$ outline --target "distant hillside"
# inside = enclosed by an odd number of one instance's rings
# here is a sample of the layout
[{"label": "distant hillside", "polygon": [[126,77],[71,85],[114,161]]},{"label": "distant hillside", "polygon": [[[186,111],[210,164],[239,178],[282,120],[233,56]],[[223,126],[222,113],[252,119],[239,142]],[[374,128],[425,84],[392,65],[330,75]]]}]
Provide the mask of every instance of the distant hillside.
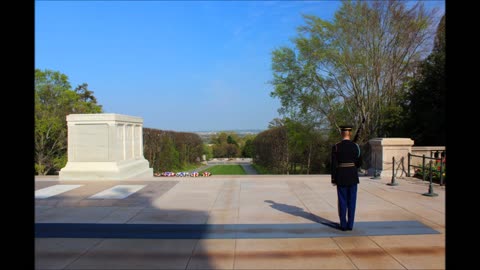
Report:
[{"label": "distant hillside", "polygon": [[242,137],[246,135],[254,134],[254,135],[259,133],[263,131],[264,130],[256,129],[249,129],[245,130],[230,130],[210,131],[197,131],[191,132],[197,134],[201,137],[204,142],[208,141],[212,135],[215,135],[222,132],[233,132],[237,134],[238,134],[239,137]]}]

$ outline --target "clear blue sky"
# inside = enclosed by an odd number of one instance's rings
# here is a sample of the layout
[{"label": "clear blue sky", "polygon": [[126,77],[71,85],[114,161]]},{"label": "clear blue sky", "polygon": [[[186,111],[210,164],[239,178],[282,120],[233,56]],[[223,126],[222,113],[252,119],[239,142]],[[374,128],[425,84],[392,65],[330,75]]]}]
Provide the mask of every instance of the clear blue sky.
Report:
[{"label": "clear blue sky", "polygon": [[[304,23],[301,14],[311,14],[329,20],[340,5],[338,1],[84,1],[35,1],[35,68],[59,71],[68,76],[73,87],[85,82],[94,93],[105,112],[143,117],[145,127],[181,131],[226,130],[239,129],[266,129],[269,121],[278,116],[279,101],[270,97],[272,73],[271,68],[271,51],[281,46],[291,46],[290,39],[296,35],[296,28]],[[426,8],[438,7],[440,15],[444,13],[445,1],[424,1]]]}]

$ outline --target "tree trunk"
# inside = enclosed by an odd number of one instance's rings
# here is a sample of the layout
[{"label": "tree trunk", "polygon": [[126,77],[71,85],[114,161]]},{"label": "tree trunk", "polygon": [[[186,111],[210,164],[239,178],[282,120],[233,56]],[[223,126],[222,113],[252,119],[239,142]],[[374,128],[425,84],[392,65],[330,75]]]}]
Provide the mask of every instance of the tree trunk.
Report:
[{"label": "tree trunk", "polygon": [[308,155],[307,166],[307,175],[308,175],[310,171],[311,161],[311,160],[312,144],[310,144]]}]

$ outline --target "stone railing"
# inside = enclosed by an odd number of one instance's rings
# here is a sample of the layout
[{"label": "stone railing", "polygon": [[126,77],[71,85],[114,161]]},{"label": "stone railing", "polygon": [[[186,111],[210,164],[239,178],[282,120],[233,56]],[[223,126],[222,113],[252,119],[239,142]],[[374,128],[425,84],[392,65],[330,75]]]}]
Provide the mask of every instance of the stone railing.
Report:
[{"label": "stone railing", "polygon": [[[395,159],[395,170],[402,170],[406,173],[408,169],[408,153],[419,156],[425,155],[427,157],[434,157],[434,153],[438,152],[439,154],[446,149],[444,146],[413,146],[414,141],[408,138],[374,138],[369,141],[371,148],[371,165],[368,171],[368,175],[374,175],[375,171],[381,176],[392,177],[393,156]],[[422,164],[422,157],[411,156],[410,164],[417,166]],[[410,174],[414,175],[414,168],[410,167]],[[401,171],[398,171],[397,176],[401,175]],[[403,165],[401,163],[403,158]]]},{"label": "stone railing", "polygon": [[442,152],[446,150],[445,146],[413,146],[411,150],[412,151],[411,154],[418,155],[424,155],[427,157],[434,157],[434,154],[437,152],[441,153]]}]

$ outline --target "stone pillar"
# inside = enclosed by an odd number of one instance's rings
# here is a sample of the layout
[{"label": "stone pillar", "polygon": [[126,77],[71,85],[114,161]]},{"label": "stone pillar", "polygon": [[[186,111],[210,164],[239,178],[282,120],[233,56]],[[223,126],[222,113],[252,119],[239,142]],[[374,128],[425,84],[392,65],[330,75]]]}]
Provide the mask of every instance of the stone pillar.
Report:
[{"label": "stone pillar", "polygon": [[68,161],[65,167],[60,170],[59,177],[60,180],[123,180],[138,177],[144,177],[153,176],[153,169],[149,168],[149,164],[143,155],[143,119],[138,117],[109,113],[103,113],[99,114],[71,114],[67,116],[68,136]]},{"label": "stone pillar", "polygon": [[[373,175],[375,169],[379,172],[382,177],[392,177],[392,157],[395,157],[395,162],[398,163],[402,157],[404,158],[404,167],[405,171],[407,170],[408,158],[408,153],[411,153],[414,141],[408,138],[375,138],[368,141],[371,147],[371,168],[368,169],[368,174]],[[397,176],[400,176],[401,172],[397,172]],[[402,169],[401,164],[399,169]],[[395,170],[397,170],[397,163]]]}]

